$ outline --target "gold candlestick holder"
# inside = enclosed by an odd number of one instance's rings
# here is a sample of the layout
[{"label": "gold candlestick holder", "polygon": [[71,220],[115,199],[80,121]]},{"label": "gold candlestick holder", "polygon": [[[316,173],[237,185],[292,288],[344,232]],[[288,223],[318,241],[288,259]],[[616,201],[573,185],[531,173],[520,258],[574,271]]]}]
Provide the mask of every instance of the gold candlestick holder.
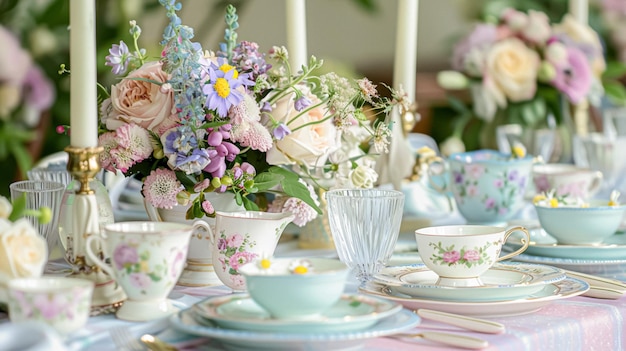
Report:
[{"label": "gold candlestick holder", "polygon": [[[101,169],[99,160],[100,154],[105,150],[101,147],[92,147],[82,148],[70,146],[65,149],[69,156],[67,169],[74,178],[80,182],[80,186],[75,192],[72,204],[72,211],[67,213],[71,216],[71,222],[62,233],[66,251],[65,255],[66,261],[72,265],[73,273],[69,276],[93,281],[95,285],[91,306],[91,315],[97,315],[115,312],[122,304],[126,298],[125,294],[112,277],[105,273],[92,262],[86,255],[86,239],[92,235],[100,235],[100,226],[98,206],[95,191],[90,188],[90,183]],[[99,252],[99,256],[104,259],[104,251],[99,246],[95,251]]]}]

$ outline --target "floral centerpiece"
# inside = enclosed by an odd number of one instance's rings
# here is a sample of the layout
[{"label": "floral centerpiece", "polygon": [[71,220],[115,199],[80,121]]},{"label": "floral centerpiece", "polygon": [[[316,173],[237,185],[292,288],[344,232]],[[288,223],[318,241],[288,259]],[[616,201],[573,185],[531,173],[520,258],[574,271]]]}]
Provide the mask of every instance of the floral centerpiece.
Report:
[{"label": "floral centerpiece", "polygon": [[51,219],[52,213],[50,209],[46,207],[38,210],[32,210],[26,209],[26,197],[20,197],[12,203],[5,197],[0,196],[0,286],[4,285],[11,279],[23,277],[37,277],[42,275],[48,256],[46,240],[38,233],[29,220],[22,217],[26,215],[33,216],[43,223],[47,222]]},{"label": "floral centerpiece", "polygon": [[55,98],[55,91],[51,81],[47,78],[42,70],[33,60],[29,52],[22,47],[17,37],[6,28],[0,25],[0,45],[3,49],[0,53],[0,160],[5,160],[10,156],[14,157],[20,171],[24,174],[31,168],[33,160],[27,149],[28,143],[37,138],[34,130],[40,120],[42,112],[51,107]]},{"label": "floral centerpiece", "polygon": [[[561,22],[552,24],[545,13],[531,10],[527,13],[508,8],[502,12],[496,23],[480,23],[453,48],[452,64],[453,71],[441,72],[438,78],[441,85],[449,89],[469,88],[474,111],[460,108],[464,115],[453,134],[452,143],[457,143],[468,121],[475,116],[484,122],[494,124],[512,123],[535,128],[563,121],[563,99],[572,105],[588,102],[597,106],[604,93],[602,75],[606,68],[602,46],[598,36],[588,25],[579,23],[569,14],[564,16]],[[549,120],[550,115],[554,116],[554,121]]]},{"label": "floral centerpiece", "polygon": [[186,218],[213,216],[215,210],[205,194],[213,192],[232,193],[237,203],[249,210],[290,211],[296,215],[295,224],[303,225],[317,216],[320,210],[315,188],[334,187],[372,187],[377,178],[374,155],[386,151],[390,132],[386,123],[376,115],[389,113],[393,104],[403,100],[393,91],[391,99],[380,97],[375,86],[366,78],[355,81],[331,73],[316,75],[323,63],[314,57],[300,68],[289,66],[287,49],[275,46],[264,54],[255,42],[237,40],[238,18],[234,6],[227,6],[225,37],[217,52],[205,51],[200,44],[193,41],[193,29],[182,24],[176,13],[182,5],[170,0],[160,0],[170,20],[163,34],[161,58],[151,61],[137,43],[141,33],[140,27],[132,21],[130,31],[134,44],[134,51],[123,41],[111,48],[105,63],[124,78],[110,89],[110,95],[102,100],[99,142],[105,150],[101,158],[103,169],[120,172],[127,176],[135,175],[144,181],[142,192],[146,200],[158,209],[191,203]]}]

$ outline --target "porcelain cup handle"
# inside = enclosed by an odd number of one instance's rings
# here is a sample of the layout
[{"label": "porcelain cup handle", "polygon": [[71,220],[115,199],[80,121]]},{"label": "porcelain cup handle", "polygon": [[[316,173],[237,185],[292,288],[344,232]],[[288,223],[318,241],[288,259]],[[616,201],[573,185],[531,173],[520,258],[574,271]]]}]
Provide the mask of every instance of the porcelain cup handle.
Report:
[{"label": "porcelain cup handle", "polygon": [[163,222],[163,220],[158,212],[156,208],[145,199],[144,200],[144,206],[147,213],[149,217],[152,221]]},{"label": "porcelain cup handle", "polygon": [[507,230],[505,233],[503,242],[506,242],[511,234],[517,231],[520,231],[524,233],[526,238],[525,239],[521,239],[522,247],[515,251],[506,255],[500,257],[495,261],[500,261],[511,258],[518,255],[522,253],[526,250],[529,245],[530,241],[530,235],[527,229],[518,225]]},{"label": "porcelain cup handle", "polygon": [[[445,160],[438,156],[432,158],[428,163],[427,172],[429,185],[438,192],[443,193],[447,192],[448,185],[446,179],[445,179],[448,172],[447,164]],[[433,180],[435,177],[439,178],[444,179],[443,184],[439,184]]]},{"label": "porcelain cup handle", "polygon": [[198,230],[200,230],[204,231],[208,234],[209,240],[212,245],[215,241],[214,234],[209,224],[202,220],[198,220],[194,221],[193,226],[194,232]]},{"label": "porcelain cup handle", "polygon": [[86,254],[94,263],[97,266],[114,279],[116,279],[115,271],[96,254],[92,251],[93,243],[94,241],[99,242],[100,246],[104,247],[105,243],[103,238],[97,235],[90,235],[86,241]]},{"label": "porcelain cup handle", "polygon": [[593,175],[593,179],[590,183],[588,190],[589,197],[590,197],[596,194],[599,190],[603,180],[603,176],[602,172],[599,171],[595,171]]}]

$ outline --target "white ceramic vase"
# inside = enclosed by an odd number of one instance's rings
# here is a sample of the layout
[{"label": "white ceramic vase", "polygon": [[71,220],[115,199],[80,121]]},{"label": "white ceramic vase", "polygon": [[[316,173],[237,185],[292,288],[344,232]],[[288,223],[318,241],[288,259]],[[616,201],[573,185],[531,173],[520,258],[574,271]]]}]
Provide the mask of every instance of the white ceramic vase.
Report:
[{"label": "white ceramic vase", "polygon": [[[185,267],[178,281],[178,285],[193,287],[223,285],[222,281],[217,277],[212,260],[212,251],[210,237],[210,233],[199,230],[195,230],[191,238]],[[201,220],[205,221],[214,231],[215,225],[215,219],[207,217],[201,219],[189,220],[185,219],[186,212],[190,206],[182,206],[178,205],[171,209],[160,209],[155,208],[148,202],[145,199],[144,202],[148,216],[152,221],[185,223],[192,224],[196,221]],[[205,193],[205,198],[212,203],[216,211],[236,211],[245,210],[243,207],[236,204],[233,193]]]}]

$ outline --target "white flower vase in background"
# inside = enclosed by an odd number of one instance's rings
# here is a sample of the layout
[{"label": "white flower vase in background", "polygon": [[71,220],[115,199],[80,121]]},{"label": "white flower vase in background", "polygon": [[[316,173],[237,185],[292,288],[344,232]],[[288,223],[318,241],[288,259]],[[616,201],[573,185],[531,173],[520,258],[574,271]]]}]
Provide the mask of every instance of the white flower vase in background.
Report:
[{"label": "white flower vase in background", "polygon": [[[210,233],[199,230],[196,230],[192,235],[189,246],[187,258],[187,264],[178,281],[178,285],[192,287],[223,285],[221,281],[216,275],[212,260],[210,236]],[[192,224],[194,221],[203,220],[213,228],[215,227],[215,219],[207,217],[201,219],[187,220],[186,215],[189,206],[182,206],[178,205],[170,209],[155,208],[148,201],[144,200],[144,202],[148,216],[153,221],[187,223]],[[216,211],[234,211],[245,210],[242,206],[236,205],[233,193],[205,193],[206,200],[210,201]]]}]

